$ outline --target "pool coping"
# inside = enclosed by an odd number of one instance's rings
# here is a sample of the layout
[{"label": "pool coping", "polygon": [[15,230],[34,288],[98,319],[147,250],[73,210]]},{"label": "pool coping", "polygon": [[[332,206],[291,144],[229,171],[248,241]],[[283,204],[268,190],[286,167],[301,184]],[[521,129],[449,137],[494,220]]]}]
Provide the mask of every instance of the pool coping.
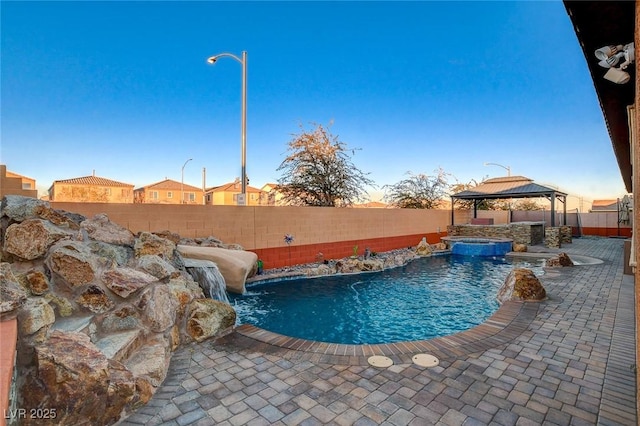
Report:
[{"label": "pool coping", "polygon": [[316,362],[343,365],[368,365],[367,359],[371,356],[382,355],[390,358],[397,364],[410,364],[414,355],[427,352],[441,360],[451,359],[494,348],[510,342],[525,331],[538,313],[541,302],[535,301],[507,301],[499,307],[497,311],[483,323],[468,330],[446,336],[425,340],[378,344],[351,345],[321,342],[292,337],[276,333],[248,324],[238,326],[229,334],[218,339],[219,344],[231,344],[235,346],[272,353],[276,352],[280,356],[287,358],[306,359]]}]

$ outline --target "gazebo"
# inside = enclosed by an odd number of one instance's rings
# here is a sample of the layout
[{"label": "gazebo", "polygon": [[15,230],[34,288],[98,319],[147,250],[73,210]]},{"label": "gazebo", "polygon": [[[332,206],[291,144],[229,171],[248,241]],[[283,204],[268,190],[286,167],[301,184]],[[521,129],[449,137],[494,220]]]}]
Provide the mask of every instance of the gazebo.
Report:
[{"label": "gazebo", "polygon": [[551,208],[551,221],[550,226],[555,227],[555,203],[556,199],[563,203],[563,225],[566,225],[566,200],[567,194],[549,187],[535,183],[533,180],[523,176],[509,176],[490,179],[484,181],[480,184],[473,188],[456,193],[451,196],[452,202],[451,221],[453,226],[454,218],[455,200],[472,200],[474,205],[473,212],[473,217],[477,219],[477,211],[478,203],[484,200],[493,199],[536,198],[544,197],[550,200]]}]

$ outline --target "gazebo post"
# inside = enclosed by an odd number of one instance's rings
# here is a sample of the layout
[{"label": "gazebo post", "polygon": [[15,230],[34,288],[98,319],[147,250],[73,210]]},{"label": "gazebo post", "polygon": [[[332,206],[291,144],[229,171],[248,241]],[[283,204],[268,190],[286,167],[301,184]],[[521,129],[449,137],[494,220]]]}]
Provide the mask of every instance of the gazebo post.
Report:
[{"label": "gazebo post", "polygon": [[555,197],[556,199],[555,192],[553,193],[551,193],[550,201],[551,205],[551,218],[550,222],[551,227],[555,227]]},{"label": "gazebo post", "polygon": [[455,200],[452,196],[451,199],[451,226],[455,225],[454,224],[454,204]]}]

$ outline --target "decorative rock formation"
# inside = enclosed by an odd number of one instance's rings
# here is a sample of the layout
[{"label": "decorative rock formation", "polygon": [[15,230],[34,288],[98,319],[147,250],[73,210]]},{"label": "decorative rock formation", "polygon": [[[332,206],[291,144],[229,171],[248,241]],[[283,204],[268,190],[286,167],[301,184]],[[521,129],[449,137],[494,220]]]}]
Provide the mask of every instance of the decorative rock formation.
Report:
[{"label": "decorative rock formation", "polygon": [[560,227],[545,227],[545,246],[551,248],[561,248],[561,242]]},{"label": "decorative rock formation", "polygon": [[31,270],[25,276],[27,282],[27,286],[30,291],[32,295],[36,295],[37,296],[42,295],[48,291],[49,287],[49,281],[45,274],[41,271]]},{"label": "decorative rock formation", "polygon": [[9,226],[6,231],[4,245],[4,251],[24,260],[31,260],[43,257],[52,244],[61,239],[72,235],[70,232],[59,229],[54,225],[40,219],[29,219],[19,223],[15,223]]},{"label": "decorative rock formation", "polygon": [[256,253],[238,250],[232,250],[215,247],[201,247],[182,245],[178,245],[177,248],[181,256],[192,259],[209,260],[217,264],[219,270],[225,280],[227,291],[239,294],[245,293],[245,284],[247,279],[255,274],[257,270],[257,262],[258,258]]},{"label": "decorative rock formation", "polygon": [[527,246],[526,244],[522,244],[514,243],[513,246],[513,251],[516,252],[527,252]]},{"label": "decorative rock formation", "polygon": [[141,269],[160,280],[166,279],[173,275],[176,271],[175,267],[158,256],[152,255],[143,255],[138,258],[138,265]]},{"label": "decorative rock formation", "polygon": [[574,266],[573,262],[567,254],[563,252],[557,255],[557,256],[547,259],[544,266],[551,267],[567,267]]},{"label": "decorative rock formation", "polygon": [[92,282],[95,277],[95,271],[96,267],[92,262],[95,258],[91,253],[88,247],[77,241],[69,241],[65,240],[56,245],[52,248],[46,261],[47,265],[51,271],[66,283],[70,287],[75,287]]},{"label": "decorative rock formation", "polygon": [[447,250],[447,247],[446,243],[442,242],[438,242],[438,243],[432,245],[432,248],[435,250],[439,251],[443,251]]},{"label": "decorative rock formation", "polygon": [[236,313],[230,305],[211,299],[200,299],[191,304],[191,310],[187,324],[187,331],[193,339],[199,342],[210,336],[213,331],[224,330],[234,326],[236,321]]},{"label": "decorative rock formation", "polygon": [[[112,370],[106,356],[92,343],[87,335],[75,332],[52,331],[46,342],[35,347],[36,372],[26,378],[26,386],[29,391],[22,394],[24,407],[39,407],[42,403],[47,409],[56,411],[56,424],[99,424],[112,423],[118,420],[123,409],[135,396],[135,386],[132,373],[119,369]],[[24,424],[37,424],[42,420],[36,418],[25,420]]]},{"label": "decorative rock formation", "polygon": [[531,270],[526,268],[514,268],[507,277],[504,284],[498,291],[497,298],[501,305],[508,300],[527,301],[539,301],[546,298],[546,292],[539,280]]},{"label": "decorative rock formation", "polygon": [[131,268],[114,268],[103,272],[101,276],[102,281],[105,283],[106,287],[114,293],[123,298],[127,298],[133,293],[143,288],[156,281],[157,281],[157,278],[144,272],[139,271]]},{"label": "decorative rock formation", "polygon": [[15,318],[16,313],[16,309],[23,305],[27,299],[27,293],[20,285],[17,280],[12,271],[9,263],[0,263],[0,316],[4,318]]},{"label": "decorative rock formation", "polygon": [[373,259],[361,260],[357,258],[346,258],[339,261],[335,262],[335,273],[355,273],[371,271],[379,271],[384,269],[384,261],[381,259]]},{"label": "decorative rock formation", "polygon": [[145,232],[141,232],[134,245],[135,254],[137,258],[144,255],[156,255],[166,260],[172,260],[173,258],[176,245],[173,241],[163,238],[151,233]]},{"label": "decorative rock formation", "polygon": [[0,207],[1,212],[0,217],[9,219],[12,222],[21,222],[30,218],[39,217],[38,211],[42,207],[49,208],[49,204],[48,202],[32,198],[15,195],[7,195],[2,200]]},{"label": "decorative rock formation", "polygon": [[425,237],[423,237],[419,244],[416,247],[416,254],[419,256],[426,256],[431,255],[433,251],[432,248],[427,242]]},{"label": "decorative rock formation", "polygon": [[106,214],[99,214],[91,218],[86,220],[81,223],[81,229],[85,231],[90,239],[111,244],[129,246],[133,246],[135,241],[134,236],[129,230],[110,222]]},{"label": "decorative rock formation", "polygon": [[18,322],[21,334],[26,335],[33,335],[44,328],[49,326],[55,322],[55,313],[53,309],[43,298],[29,298],[19,311],[18,318]]},{"label": "decorative rock formation", "polygon": [[[1,256],[0,269],[0,317],[18,319],[17,366],[16,383],[18,406],[28,411],[43,408],[56,411],[56,424],[113,424],[132,407],[148,401],[166,376],[171,354],[179,345],[215,336],[235,324],[235,312],[231,306],[205,299],[200,287],[186,270],[176,250],[177,235],[167,232],[157,234],[143,233],[136,237],[129,230],[109,221],[105,214],[90,218],[51,209],[48,203],[26,197],[12,196],[3,198],[0,213]],[[233,254],[244,259],[243,280],[255,267],[254,254],[235,249]],[[22,424],[36,424],[40,419],[26,419]]]},{"label": "decorative rock formation", "polygon": [[409,262],[419,257],[415,252],[413,248],[407,249],[400,249],[382,253],[371,254],[370,259],[362,259],[349,257],[338,260],[326,260],[320,264],[297,265],[293,267],[289,267],[280,269],[271,269],[265,272],[261,277],[312,276],[327,275],[345,273],[357,273],[367,271],[374,271],[392,268],[405,265]]}]

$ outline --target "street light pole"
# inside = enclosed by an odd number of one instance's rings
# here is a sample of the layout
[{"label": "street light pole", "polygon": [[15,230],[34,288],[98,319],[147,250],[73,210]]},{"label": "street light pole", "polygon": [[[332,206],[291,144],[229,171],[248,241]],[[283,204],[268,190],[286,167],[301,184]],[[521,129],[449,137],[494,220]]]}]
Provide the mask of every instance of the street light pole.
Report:
[{"label": "street light pole", "polygon": [[182,167],[181,176],[181,199],[180,204],[184,204],[184,188],[183,190],[184,184],[184,169],[186,165],[189,161],[193,161],[191,157],[190,159],[186,160]]},{"label": "street light pole", "polygon": [[247,114],[247,51],[242,51],[242,58],[229,53],[223,53],[212,56],[207,59],[208,64],[214,64],[220,57],[229,57],[239,62],[242,66],[242,71],[241,118],[241,192],[244,199],[246,196],[246,136]]},{"label": "street light pole", "polygon": [[485,162],[484,165],[485,166],[493,165],[501,167],[507,170],[508,176],[511,176],[511,171],[510,166],[504,166],[500,164],[494,163],[489,163]]}]

